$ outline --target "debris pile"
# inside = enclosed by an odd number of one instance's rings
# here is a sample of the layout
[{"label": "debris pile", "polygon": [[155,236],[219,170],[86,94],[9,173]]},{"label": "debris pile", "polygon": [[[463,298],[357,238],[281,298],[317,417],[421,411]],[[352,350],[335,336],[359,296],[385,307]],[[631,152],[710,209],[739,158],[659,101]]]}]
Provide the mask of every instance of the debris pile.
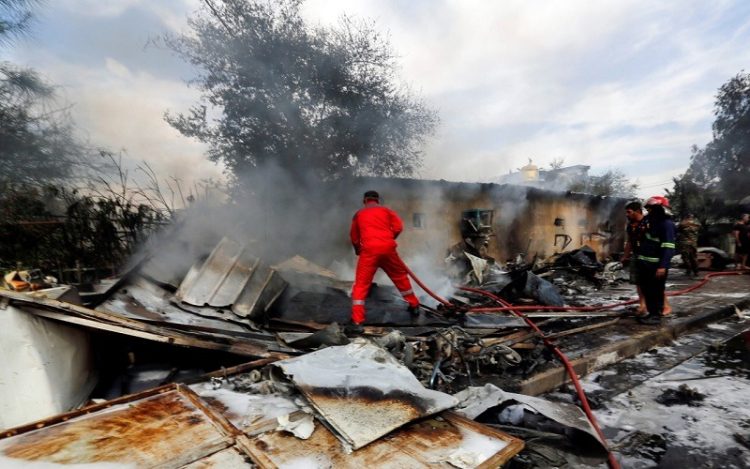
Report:
[{"label": "debris pile", "polygon": [[666,389],[661,395],[656,398],[656,401],[666,406],[680,405],[699,406],[701,401],[705,399],[705,395],[685,384],[681,384],[677,389]]},{"label": "debris pile", "polygon": [[[368,315],[363,334],[355,334],[346,326],[351,312],[350,283],[339,279],[333,272],[298,255],[271,266],[241,244],[225,237],[214,248],[181,259],[178,269],[156,255],[136,263],[120,278],[110,280],[84,301],[69,287],[28,292],[0,290],[0,309],[31,319],[65,326],[65,340],[78,334],[78,352],[91,357],[102,337],[116,337],[141,344],[145,341],[209,353],[222,353],[256,361],[196,378],[167,363],[164,370],[143,368],[154,388],[126,397],[93,391],[83,374],[63,409],[46,409],[40,424],[27,424],[0,435],[0,457],[86,463],[97,454],[81,435],[92,432],[93,438],[108,438],[99,428],[122,420],[167,433],[164,440],[176,453],[168,454],[147,445],[128,455],[113,440],[109,462],[135,461],[144,465],[182,465],[194,462],[249,460],[262,468],[294,465],[354,467],[377,464],[408,466],[424,464],[461,467],[496,466],[515,456],[527,441],[527,448],[517,461],[530,467],[558,465],[565,461],[601,462],[606,453],[604,443],[577,407],[514,393],[531,377],[558,368],[554,356],[541,340],[575,342],[577,335],[616,325],[624,311],[622,307],[605,312],[565,307],[607,300],[587,294],[599,288],[615,285],[622,280],[621,263],[601,264],[587,247],[528,264],[519,261],[501,266],[478,250],[465,249],[457,259],[465,261],[461,277],[482,289],[460,288],[435,308],[424,305],[416,316],[407,310],[396,288],[375,284],[367,301]],[[39,455],[28,444],[51,438],[60,425],[70,437],[49,454]],[[82,404],[81,394],[115,399],[58,417],[51,416]],[[538,331],[510,311],[497,309],[500,303],[526,307],[525,315],[535,320]],[[702,397],[681,388],[664,398],[691,404]],[[167,415],[180,415],[180,422],[202,422],[181,436],[182,428],[167,426]],[[175,456],[188,437],[203,439],[189,456]],[[127,348],[128,373],[139,369],[131,348]],[[598,345],[596,333],[584,336],[582,347]],[[475,230],[475,247],[492,232]],[[18,386],[1,390],[5,396],[21,393]],[[5,428],[28,422],[18,420],[1,422]],[[147,420],[138,420],[139,412],[152,412]],[[75,459],[65,459],[74,446]]]},{"label": "debris pile", "polygon": [[34,291],[46,288],[50,288],[57,285],[57,279],[51,276],[46,276],[38,269],[26,271],[13,271],[4,275],[3,280],[3,286],[7,289],[20,292],[30,291]]}]

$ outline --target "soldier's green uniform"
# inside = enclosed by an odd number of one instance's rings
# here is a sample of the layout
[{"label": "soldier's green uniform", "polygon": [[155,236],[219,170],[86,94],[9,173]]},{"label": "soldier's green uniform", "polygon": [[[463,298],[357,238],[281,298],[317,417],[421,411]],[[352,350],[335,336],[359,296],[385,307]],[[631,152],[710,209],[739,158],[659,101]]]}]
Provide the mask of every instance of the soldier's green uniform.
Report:
[{"label": "soldier's green uniform", "polygon": [[687,217],[679,223],[677,230],[677,248],[682,258],[687,274],[697,276],[698,274],[697,250],[699,233],[702,225],[691,217]]}]

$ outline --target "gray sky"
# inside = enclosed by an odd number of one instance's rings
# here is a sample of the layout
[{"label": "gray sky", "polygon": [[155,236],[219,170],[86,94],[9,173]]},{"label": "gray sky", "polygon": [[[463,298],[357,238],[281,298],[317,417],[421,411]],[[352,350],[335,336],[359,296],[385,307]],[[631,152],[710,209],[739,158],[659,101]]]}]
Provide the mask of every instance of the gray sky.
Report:
[{"label": "gray sky", "polygon": [[[525,164],[529,157],[542,168],[558,157],[568,164],[590,164],[594,173],[618,168],[642,185],[641,195],[646,196],[671,186],[670,179],[688,168],[691,144],[705,145],[711,137],[713,101],[718,87],[750,63],[750,1],[620,1],[308,0],[304,12],[314,23],[333,24],[343,13],[375,20],[380,29],[389,33],[393,47],[401,57],[402,77],[438,111],[442,123],[426,149],[422,177],[466,181],[487,181]],[[147,160],[159,173],[187,180],[221,177],[221,168],[206,160],[202,143],[184,138],[163,121],[163,112],[184,110],[197,99],[196,91],[184,84],[195,72],[167,51],[145,46],[149,38],[165,32],[185,30],[187,16],[199,6],[198,0],[54,0],[40,6],[31,36],[9,50],[10,60],[36,68],[60,88],[62,99],[74,105],[72,113],[81,131],[95,144],[126,150],[131,160]]]}]

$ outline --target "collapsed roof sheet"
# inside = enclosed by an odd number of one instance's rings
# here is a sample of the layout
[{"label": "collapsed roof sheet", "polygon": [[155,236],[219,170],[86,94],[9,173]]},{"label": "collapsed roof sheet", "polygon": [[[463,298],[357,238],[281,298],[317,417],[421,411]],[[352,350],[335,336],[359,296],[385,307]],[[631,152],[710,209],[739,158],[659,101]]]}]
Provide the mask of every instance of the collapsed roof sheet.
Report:
[{"label": "collapsed roof sheet", "polygon": [[271,432],[260,435],[251,440],[248,451],[261,468],[266,469],[291,467],[357,469],[371,467],[400,469],[405,468],[419,468],[450,467],[487,469],[500,467],[523,448],[523,442],[497,430],[471,421],[450,412],[445,412],[441,416],[411,423],[385,438],[381,438],[364,448],[349,454],[345,452],[332,432],[319,424],[308,440],[302,440],[281,432]]},{"label": "collapsed roof sheet", "polygon": [[421,417],[428,416],[450,408],[457,404],[457,400],[449,395],[424,388],[411,372],[386,351],[361,338],[346,346],[330,347],[298,357],[275,363],[294,383],[340,437],[356,450],[409,422]]},{"label": "collapsed roof sheet", "polygon": [[248,333],[213,331],[195,326],[185,326],[183,331],[175,324],[147,322],[133,319],[107,311],[96,310],[44,297],[44,290],[29,294],[0,290],[0,295],[23,311],[31,314],[81,326],[165,343],[217,350],[243,355],[259,357],[278,356],[274,351],[288,351],[292,350],[258,334]]},{"label": "collapsed roof sheet", "polygon": [[197,329],[223,331],[227,333],[247,332],[250,325],[238,323],[239,318],[235,317],[233,321],[227,320],[227,316],[231,317],[232,313],[228,312],[222,313],[210,308],[191,308],[195,311],[187,311],[176,306],[170,302],[171,294],[162,288],[140,276],[133,276],[125,286],[110,296],[99,308],[100,309],[134,319],[169,324],[177,326],[185,326]]},{"label": "collapsed roof sheet", "polygon": [[177,300],[197,306],[230,307],[235,314],[242,317],[256,317],[265,311],[282,292],[287,283],[273,270],[251,255],[243,245],[224,237],[204,262],[193,266],[183,280],[175,296]]},{"label": "collapsed roof sheet", "polygon": [[451,412],[445,412],[440,416],[414,422],[352,454],[346,452],[335,435],[323,425],[317,425],[309,439],[303,440],[278,429],[279,417],[297,411],[297,404],[280,395],[248,395],[223,389],[214,389],[206,382],[193,386],[197,393],[183,385],[171,385],[124,397],[0,433],[0,467],[22,467],[30,463],[86,464],[90,467],[120,467],[247,468],[251,467],[272,468],[289,467],[336,468],[388,467],[392,468],[463,467],[493,468],[501,466],[523,448],[523,442],[495,429],[470,421]]},{"label": "collapsed roof sheet", "polygon": [[0,465],[23,461],[32,461],[65,464],[111,463],[142,467],[179,467],[201,460],[233,445],[232,431],[220,415],[215,414],[203,404],[189,389],[178,386],[160,389],[118,400],[115,404],[104,405],[88,410],[93,413],[78,412],[56,423],[26,432],[22,430],[17,434],[0,440]]}]

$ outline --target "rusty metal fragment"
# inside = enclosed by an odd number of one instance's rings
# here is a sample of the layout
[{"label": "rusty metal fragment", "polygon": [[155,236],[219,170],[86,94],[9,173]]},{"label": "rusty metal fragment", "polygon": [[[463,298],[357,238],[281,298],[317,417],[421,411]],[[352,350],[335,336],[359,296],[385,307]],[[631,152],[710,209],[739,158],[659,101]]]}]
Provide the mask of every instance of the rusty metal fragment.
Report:
[{"label": "rusty metal fragment", "polygon": [[0,440],[0,457],[10,460],[33,461],[63,464],[87,464],[100,462],[117,463],[139,467],[179,467],[210,456],[218,451],[231,446],[233,442],[224,424],[195,403],[188,389],[176,387],[165,392],[104,408],[90,414],[84,414],[56,424],[25,432]]},{"label": "rusty metal fragment", "polygon": [[360,339],[346,346],[330,347],[303,356],[281,361],[274,364],[286,374],[342,439],[354,449],[360,448],[411,421],[449,409],[457,404],[456,399],[449,395],[424,388],[411,372],[386,351],[365,340]]}]

